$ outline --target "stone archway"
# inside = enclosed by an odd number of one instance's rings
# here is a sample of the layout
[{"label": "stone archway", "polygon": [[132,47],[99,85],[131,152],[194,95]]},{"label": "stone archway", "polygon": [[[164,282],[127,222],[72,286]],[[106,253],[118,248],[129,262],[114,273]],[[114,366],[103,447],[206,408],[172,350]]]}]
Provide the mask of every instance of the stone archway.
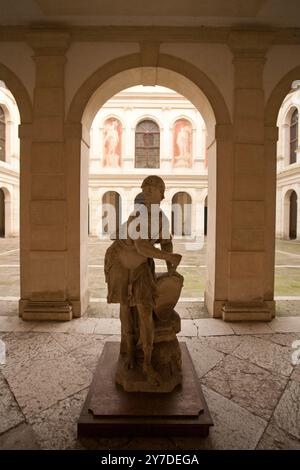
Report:
[{"label": "stone archway", "polygon": [[264,119],[265,132],[264,141],[264,151],[266,164],[265,191],[265,197],[266,201],[265,210],[265,227],[264,231],[265,243],[265,271],[266,275],[265,280],[265,300],[272,302],[274,298],[275,255],[275,241],[276,219],[276,191],[277,169],[277,145],[278,135],[277,120],[280,108],[284,99],[290,90],[292,83],[300,77],[300,65],[288,72],[279,80],[271,92],[265,106]]},{"label": "stone archway", "polygon": [[[70,214],[70,225],[68,230],[69,246],[74,247],[74,253],[69,253],[70,266],[68,270],[73,281],[75,272],[78,281],[70,292],[73,306],[73,316],[80,316],[88,306],[88,292],[81,289],[80,280],[87,276],[87,257],[80,254],[80,250],[86,250],[87,238],[82,234],[88,231],[82,228],[87,227],[88,173],[87,164],[89,156],[89,130],[98,109],[112,96],[124,89],[143,83],[147,76],[155,76],[154,84],[173,89],[190,100],[201,113],[205,121],[208,133],[207,146],[209,169],[210,214],[208,224],[209,241],[208,246],[209,259],[208,268],[208,280],[205,294],[207,307],[212,316],[220,317],[222,305],[227,295],[227,234],[219,237],[222,225],[228,225],[230,206],[230,189],[224,180],[229,179],[230,166],[227,161],[232,157],[231,134],[231,122],[228,110],[222,95],[212,81],[201,71],[192,65],[180,59],[164,54],[159,54],[156,66],[142,67],[141,54],[133,54],[112,61],[100,68],[88,78],[74,96],[67,114],[66,131],[66,151],[70,176],[73,175],[74,162],[78,170],[76,174],[81,174],[81,185],[76,192],[80,197],[80,203],[72,204],[72,214]],[[73,180],[69,180],[68,187],[74,192]],[[223,186],[222,195],[216,188]],[[72,199],[73,194],[69,193],[68,198]]]},{"label": "stone archway", "polygon": [[[30,298],[31,287],[30,286],[30,280],[28,274],[30,271],[30,201],[31,197],[30,193],[31,169],[29,164],[31,156],[32,126],[33,114],[32,103],[27,90],[20,79],[4,64],[0,63],[0,79],[4,81],[16,101],[20,116],[19,134],[20,144],[20,273],[21,295],[19,309],[21,315],[24,299]],[[6,234],[10,228],[10,221],[8,221],[6,216]]]}]

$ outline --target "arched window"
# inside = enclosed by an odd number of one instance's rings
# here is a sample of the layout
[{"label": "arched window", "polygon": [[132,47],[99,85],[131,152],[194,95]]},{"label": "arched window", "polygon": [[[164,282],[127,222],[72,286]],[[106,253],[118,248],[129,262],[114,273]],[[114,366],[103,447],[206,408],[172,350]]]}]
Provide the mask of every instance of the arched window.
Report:
[{"label": "arched window", "polygon": [[178,192],[173,195],[172,201],[172,235],[178,236],[182,236],[191,235],[192,231],[191,222],[191,207],[192,201],[191,197],[188,193],[184,192]]},{"label": "arched window", "polygon": [[5,147],[6,143],[5,139],[6,127],[5,118],[5,114],[3,109],[0,105],[0,159],[1,161],[5,161],[5,156],[6,158],[5,151]]},{"label": "arched window", "polygon": [[294,164],[297,160],[297,155],[296,151],[298,147],[298,111],[299,110],[295,109],[291,117],[290,126],[290,164]]},{"label": "arched window", "polygon": [[159,168],[160,146],[160,133],[158,125],[153,121],[148,119],[142,121],[136,126],[135,137],[135,168]]}]

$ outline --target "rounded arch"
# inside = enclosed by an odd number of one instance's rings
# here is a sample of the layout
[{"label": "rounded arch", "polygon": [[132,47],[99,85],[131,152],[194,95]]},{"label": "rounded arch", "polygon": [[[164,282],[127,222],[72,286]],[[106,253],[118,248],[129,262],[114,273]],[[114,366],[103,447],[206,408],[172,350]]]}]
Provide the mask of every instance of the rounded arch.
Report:
[{"label": "rounded arch", "polygon": [[113,237],[119,232],[121,215],[122,200],[120,195],[117,191],[113,190],[108,190],[103,193],[101,198],[102,208],[102,234],[107,234]]},{"label": "rounded arch", "polygon": [[175,123],[180,120],[185,120],[189,122],[192,127],[193,131],[194,130],[196,129],[196,125],[193,119],[190,117],[183,114],[179,114],[170,121],[170,129],[172,130]]},{"label": "rounded arch", "polygon": [[106,120],[110,119],[114,119],[119,121],[120,122],[122,126],[122,129],[124,132],[125,126],[126,128],[124,120],[118,115],[114,113],[110,113],[107,115],[102,117],[100,121],[100,126],[103,127]]},{"label": "rounded arch", "polygon": [[0,64],[0,79],[3,80],[15,99],[19,110],[21,122],[24,123],[28,123],[32,122],[32,114],[33,116],[32,107],[32,103],[26,88],[21,81],[14,72],[11,71],[8,67],[1,63]]},{"label": "rounded arch", "polygon": [[297,233],[297,208],[299,201],[299,197],[298,192],[296,187],[289,187],[285,192],[283,196],[283,235],[285,239],[296,239],[298,234]]},{"label": "rounded arch", "polygon": [[148,120],[153,121],[158,127],[160,131],[160,133],[163,129],[163,124],[157,116],[153,116],[152,114],[149,113],[145,114],[136,118],[132,124],[132,129],[136,129],[137,125],[143,121]]},{"label": "rounded arch", "polygon": [[[131,54],[113,60],[102,66],[91,75],[80,87],[73,98],[67,114],[67,123],[83,123],[85,127],[90,128],[91,122],[99,107],[111,97],[123,89],[138,85],[142,82],[142,66],[140,54]],[[207,125],[213,110],[214,120],[211,124],[213,129],[216,121],[219,124],[231,124],[230,114],[222,94],[214,83],[206,74],[190,63],[176,57],[160,53],[157,65],[157,84],[173,89],[187,98],[197,109],[201,109],[201,113]],[[214,139],[214,129],[210,138]],[[89,113],[86,112],[89,107]]]},{"label": "rounded arch", "polygon": [[297,80],[300,76],[300,65],[291,70],[281,78],[281,80],[276,84],[271,93],[267,101],[265,108],[265,126],[276,126],[279,111],[284,99],[291,89],[292,83]]},{"label": "rounded arch", "polygon": [[283,124],[290,124],[290,121],[293,114],[295,110],[297,110],[299,114],[300,107],[293,103],[289,105],[287,110],[285,112],[283,119]]},{"label": "rounded arch", "polygon": [[11,194],[10,190],[6,187],[2,185],[0,185],[0,237],[6,237],[10,235],[11,233],[11,227],[12,219],[11,221],[12,216],[11,209]]},{"label": "rounded arch", "polygon": [[190,236],[192,233],[192,214],[191,210],[192,206],[192,198],[188,191],[184,190],[185,191],[177,191],[173,196],[171,200],[172,209],[171,224],[171,229],[172,235],[179,236]]}]

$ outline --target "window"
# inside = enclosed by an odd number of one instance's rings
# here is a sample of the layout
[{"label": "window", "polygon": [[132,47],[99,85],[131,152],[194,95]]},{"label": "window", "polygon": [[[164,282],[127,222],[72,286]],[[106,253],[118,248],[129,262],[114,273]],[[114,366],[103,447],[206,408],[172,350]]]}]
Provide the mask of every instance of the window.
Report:
[{"label": "window", "polygon": [[3,109],[0,105],[0,159],[1,161],[5,161],[5,143],[6,145],[5,138],[6,129],[5,118],[5,114]]},{"label": "window", "polygon": [[298,111],[299,110],[295,109],[291,117],[290,126],[290,164],[294,164],[297,160],[297,155],[296,151],[298,147]]},{"label": "window", "polygon": [[160,146],[160,133],[159,128],[157,124],[151,120],[143,120],[137,125],[135,133],[135,168],[159,168]]}]

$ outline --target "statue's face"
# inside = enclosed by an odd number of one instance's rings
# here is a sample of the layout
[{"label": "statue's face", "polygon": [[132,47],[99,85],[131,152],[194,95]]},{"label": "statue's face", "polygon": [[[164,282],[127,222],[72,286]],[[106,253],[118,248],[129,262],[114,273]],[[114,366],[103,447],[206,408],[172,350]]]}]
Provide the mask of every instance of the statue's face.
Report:
[{"label": "statue's face", "polygon": [[145,203],[152,204],[158,204],[161,202],[162,198],[160,190],[155,186],[151,185],[147,185],[143,188],[143,192]]}]

